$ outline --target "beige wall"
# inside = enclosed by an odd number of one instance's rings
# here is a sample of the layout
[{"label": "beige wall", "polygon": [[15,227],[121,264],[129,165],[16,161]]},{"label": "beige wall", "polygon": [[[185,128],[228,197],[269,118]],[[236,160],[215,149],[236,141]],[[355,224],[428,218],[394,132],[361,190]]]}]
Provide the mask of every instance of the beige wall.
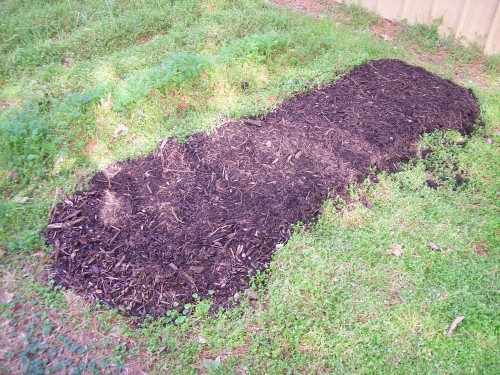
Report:
[{"label": "beige wall", "polygon": [[385,18],[393,20],[407,20],[411,23],[429,23],[433,20],[442,18],[442,23],[439,30],[444,35],[451,35],[466,42],[474,42],[483,47],[485,54],[492,54],[500,53],[500,0],[338,0],[339,2],[356,3],[379,14]]}]

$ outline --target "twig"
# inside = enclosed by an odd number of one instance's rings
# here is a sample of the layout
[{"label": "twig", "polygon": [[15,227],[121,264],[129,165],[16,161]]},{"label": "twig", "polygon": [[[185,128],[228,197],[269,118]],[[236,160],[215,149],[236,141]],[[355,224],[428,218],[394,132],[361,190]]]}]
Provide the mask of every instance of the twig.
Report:
[{"label": "twig", "polygon": [[164,168],[166,169],[163,169],[163,171],[170,172],[187,173],[195,173],[195,171],[186,170],[182,170],[168,169]]}]

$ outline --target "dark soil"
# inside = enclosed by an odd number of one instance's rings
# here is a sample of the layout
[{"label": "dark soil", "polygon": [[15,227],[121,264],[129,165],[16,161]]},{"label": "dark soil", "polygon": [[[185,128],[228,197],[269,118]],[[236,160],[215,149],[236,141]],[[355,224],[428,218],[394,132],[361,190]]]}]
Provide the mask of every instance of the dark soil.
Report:
[{"label": "dark soil", "polygon": [[182,303],[192,302],[194,293],[227,307],[229,298],[248,287],[249,275],[266,268],[277,245],[289,240],[294,222],[312,222],[321,211],[322,205],[327,197],[344,196],[349,184],[364,179],[371,167],[394,172],[396,164],[416,155],[416,141],[422,133],[449,129],[470,133],[479,113],[478,103],[471,92],[424,70],[396,60],[370,61],[353,70],[335,84],[294,97],[265,117],[224,124],[213,134],[195,134],[188,143],[180,144],[173,139],[165,140],[157,151],[143,158],[119,163],[94,176],[87,191],[80,192],[64,201],[53,214],[45,235],[49,244],[53,245],[53,270],[57,282],[91,299],[97,299],[135,314],[147,313],[164,314],[176,301]]}]

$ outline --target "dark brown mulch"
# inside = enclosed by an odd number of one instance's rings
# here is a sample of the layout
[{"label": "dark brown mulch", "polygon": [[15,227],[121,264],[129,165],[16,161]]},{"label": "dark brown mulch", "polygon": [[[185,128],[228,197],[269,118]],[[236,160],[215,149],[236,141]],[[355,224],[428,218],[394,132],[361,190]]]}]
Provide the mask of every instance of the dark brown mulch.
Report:
[{"label": "dark brown mulch", "polygon": [[479,114],[478,103],[471,92],[424,70],[396,60],[369,61],[353,70],[335,84],[294,97],[263,118],[225,124],[212,134],[196,134],[184,145],[172,139],[166,140],[157,151],[143,158],[116,164],[93,177],[89,189],[65,200],[57,209],[45,234],[49,244],[53,245],[54,272],[57,282],[91,299],[97,299],[135,314],[148,313],[164,314],[175,302],[189,303],[194,293],[214,300],[216,304],[227,305],[228,298],[248,287],[249,275],[266,268],[277,245],[290,237],[292,223],[314,221],[328,196],[345,195],[349,183],[362,180],[373,165],[379,170],[394,170],[395,164],[415,156],[417,140],[422,133],[450,129],[469,134]]}]

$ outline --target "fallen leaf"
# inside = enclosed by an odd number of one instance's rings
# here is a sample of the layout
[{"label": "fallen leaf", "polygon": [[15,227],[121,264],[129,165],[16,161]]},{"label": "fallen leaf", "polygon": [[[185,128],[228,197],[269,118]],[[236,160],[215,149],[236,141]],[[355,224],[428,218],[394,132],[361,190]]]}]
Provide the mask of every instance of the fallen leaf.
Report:
[{"label": "fallen leaf", "polygon": [[466,318],[463,316],[458,316],[453,322],[448,332],[447,336],[450,337],[452,336],[458,324],[464,320]]},{"label": "fallen leaf", "polygon": [[479,255],[481,255],[487,257],[488,257],[488,252],[485,250],[481,248],[478,248],[474,250],[475,253]]},{"label": "fallen leaf", "polygon": [[128,131],[128,127],[122,124],[119,124],[115,129],[114,134],[114,138],[116,138],[127,133]]},{"label": "fallen leaf", "polygon": [[392,246],[392,250],[393,248],[392,254],[396,255],[398,257],[402,256],[403,253],[401,245],[397,244],[398,243],[393,243]]},{"label": "fallen leaf", "polygon": [[214,359],[204,359],[203,362],[202,361],[204,367],[211,369],[215,369],[219,367],[221,360],[220,356],[218,356]]},{"label": "fallen leaf", "polygon": [[203,344],[205,344],[207,342],[206,339],[201,336],[198,338],[198,343]]},{"label": "fallen leaf", "polygon": [[19,180],[19,176],[17,172],[14,171],[9,174],[9,180],[11,181],[15,181]]},{"label": "fallen leaf", "polygon": [[245,294],[247,295],[248,299],[252,301],[253,300],[258,300],[258,295],[255,291],[247,290],[249,289],[245,290]]},{"label": "fallen leaf", "polygon": [[166,346],[162,346],[160,347],[159,347],[156,354],[158,355],[165,351],[167,352],[169,351],[167,347]]},{"label": "fallen leaf", "polygon": [[442,251],[442,249],[440,249],[437,245],[432,242],[429,242],[428,245],[432,250],[437,251]]},{"label": "fallen leaf", "polygon": [[14,294],[15,293],[11,293],[6,290],[4,290],[2,294],[0,296],[0,303],[3,304],[8,304],[13,300]]}]

